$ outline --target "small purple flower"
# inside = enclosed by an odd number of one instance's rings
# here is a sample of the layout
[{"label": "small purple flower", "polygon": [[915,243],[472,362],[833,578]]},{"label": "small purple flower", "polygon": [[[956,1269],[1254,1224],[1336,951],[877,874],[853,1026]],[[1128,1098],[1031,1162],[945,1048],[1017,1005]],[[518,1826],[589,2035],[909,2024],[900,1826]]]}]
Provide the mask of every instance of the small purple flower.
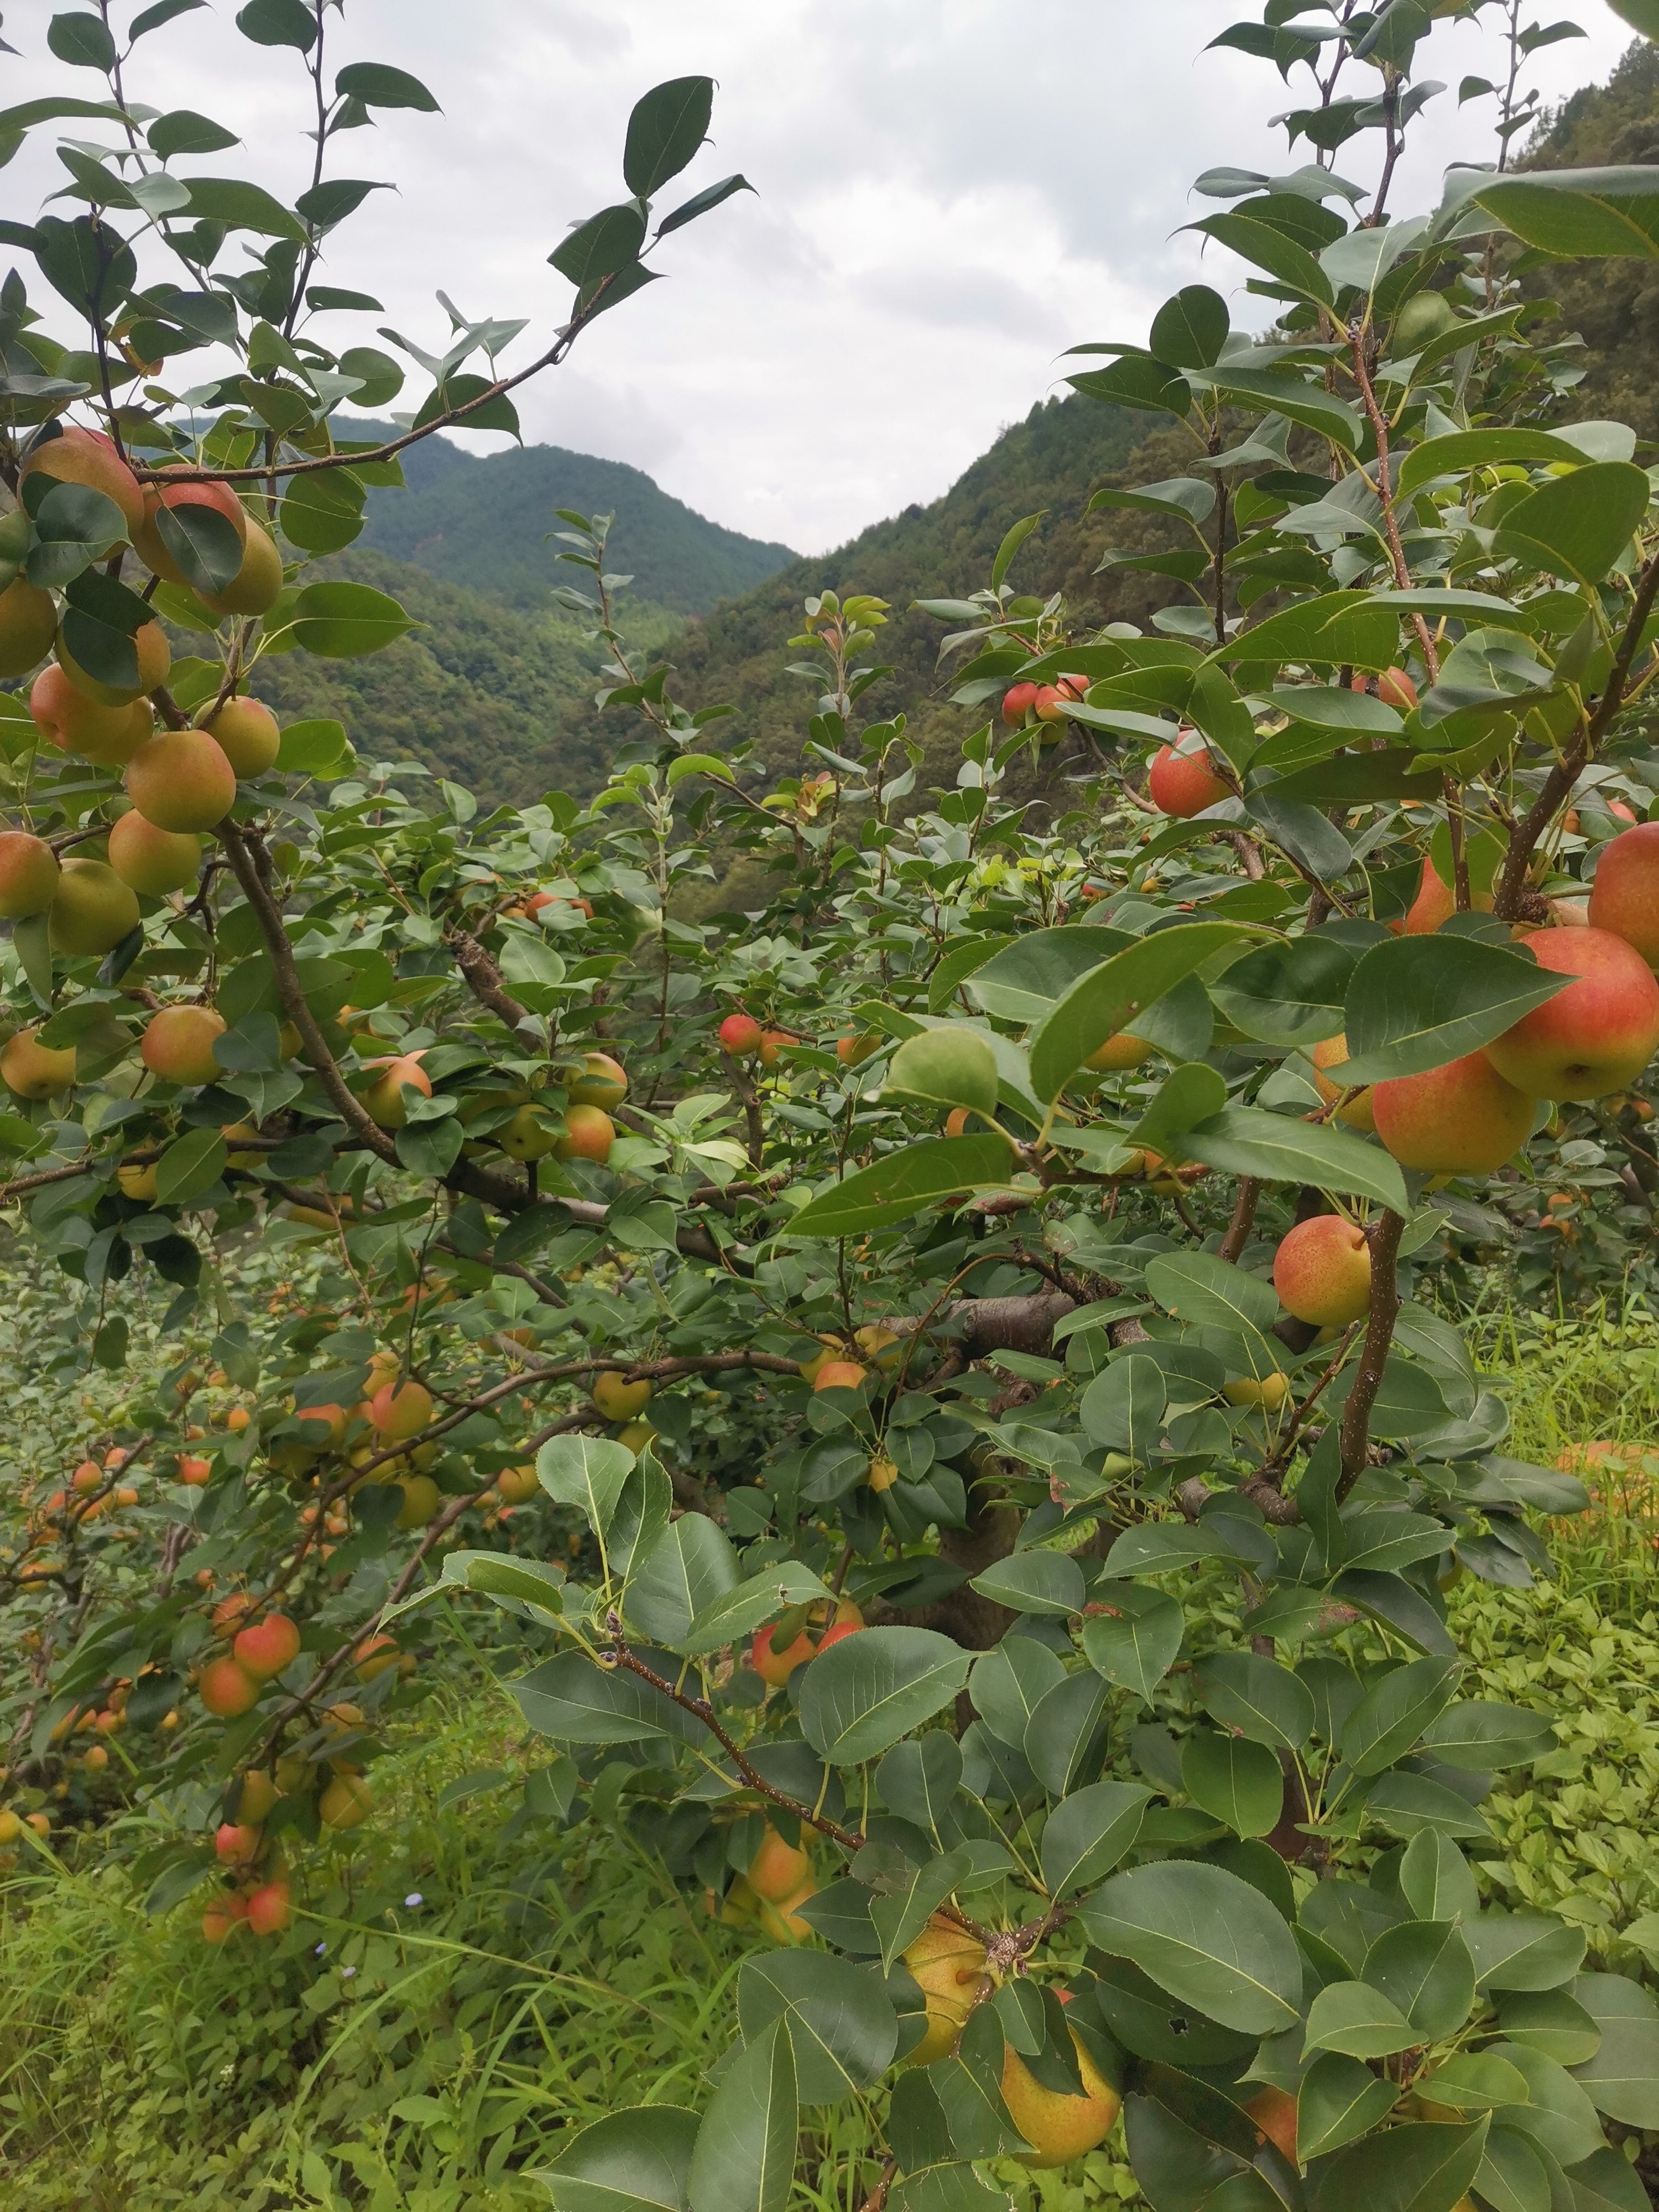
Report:
[{"label": "small purple flower", "polygon": [[313,1955],[320,1957],[325,1954],[328,1947],[325,1942],[320,1942],[314,1948]]},{"label": "small purple flower", "polygon": [[414,1909],[421,1907],[424,1902],[422,1894],[417,1891],[406,1896],[404,1901],[406,1908]]},{"label": "small purple flower", "polygon": [[354,1977],[357,1970],[355,1966],[348,1966],[339,1969],[342,1980]]}]

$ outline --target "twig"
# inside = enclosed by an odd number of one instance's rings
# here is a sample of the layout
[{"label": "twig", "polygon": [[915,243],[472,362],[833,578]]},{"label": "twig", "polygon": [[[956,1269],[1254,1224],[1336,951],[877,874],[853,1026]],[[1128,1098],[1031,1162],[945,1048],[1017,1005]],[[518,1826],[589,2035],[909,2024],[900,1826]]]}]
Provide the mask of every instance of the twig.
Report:
[{"label": "twig", "polygon": [[1358,1370],[1340,1422],[1340,1471],[1335,1495],[1339,1504],[1349,1494],[1368,1462],[1370,1418],[1381,1385],[1400,1304],[1397,1283],[1397,1259],[1405,1223],[1401,1215],[1386,1208],[1371,1231],[1371,1287],[1369,1320]]}]

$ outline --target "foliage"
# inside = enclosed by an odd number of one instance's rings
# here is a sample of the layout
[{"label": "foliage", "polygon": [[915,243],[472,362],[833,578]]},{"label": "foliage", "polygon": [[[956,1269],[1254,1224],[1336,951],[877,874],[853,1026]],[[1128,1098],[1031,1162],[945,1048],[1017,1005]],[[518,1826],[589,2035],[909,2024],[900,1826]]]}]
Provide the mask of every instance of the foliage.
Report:
[{"label": "foliage", "polygon": [[[108,1820],[103,1737],[118,1753],[149,1905],[191,1899],[209,1945],[282,1943],[372,1823],[392,1729],[421,1697],[431,1607],[499,1624],[538,1656],[510,1694],[550,1754],[520,1785],[529,1817],[622,1816],[725,1925],[750,1929],[706,2094],[679,2053],[641,2101],[563,2136],[544,2177],[555,2205],[781,2206],[799,2160],[898,2212],[990,2212],[984,2161],[1062,2166],[1098,2147],[1121,2116],[1130,2166],[1158,2209],[1637,2203],[1659,2011],[1571,1918],[1484,1902],[1474,1865],[1494,1850],[1499,1776],[1559,1755],[1542,1675],[1474,1695],[1446,1594],[1461,1576],[1528,1591],[1548,1565],[1535,1520],[1589,1502],[1572,1473],[1507,1449],[1510,1418],[1461,1330],[1419,1291],[1449,1240],[1480,1245],[1532,1146],[1530,1172],[1589,1166],[1578,1106],[1632,1099],[1659,1040],[1659,907],[1646,839],[1612,847],[1613,793],[1659,791],[1640,703],[1656,673],[1652,489],[1627,426],[1560,423],[1564,353],[1507,264],[1537,256],[1659,253],[1649,173],[1456,171],[1432,215],[1388,209],[1403,133],[1432,90],[1422,6],[1304,26],[1278,1],[1225,40],[1275,62],[1313,103],[1285,118],[1292,149],[1380,150],[1375,188],[1315,162],[1284,178],[1212,170],[1203,227],[1281,311],[1266,343],[1190,285],[1155,317],[1149,345],[1091,340],[1072,380],[1088,400],[1164,416],[1188,441],[1185,472],[1106,487],[1095,512],[1154,517],[1162,550],[1109,555],[1106,574],[1180,585],[1144,629],[1020,590],[1016,517],[984,584],[922,608],[969,723],[952,787],[920,793],[925,748],[903,711],[885,712],[880,589],[812,592],[789,642],[808,742],[799,775],[769,775],[717,703],[690,711],[629,638],[603,520],[563,511],[562,599],[603,641],[603,696],[631,732],[586,805],[563,793],[485,814],[466,790],[398,766],[359,765],[344,731],[313,719],[265,738],[240,694],[263,659],[350,659],[394,646],[409,617],[362,585],[305,574],[356,535],[397,453],[339,452],[337,402],[383,404],[391,356],[312,343],[297,301],[356,186],[321,173],[330,139],[375,102],[431,96],[378,63],[326,83],[315,13],[254,0],[242,27],[311,71],[329,123],[294,206],[234,180],[180,180],[137,149],[136,116],[101,16],[53,40],[106,77],[116,145],[63,149],[72,191],[96,211],[18,240],[82,314],[90,356],[48,334],[9,279],[8,400],[24,636],[46,611],[57,659],[10,725],[15,921],[4,1198],[58,1265],[64,1368],[124,1370],[135,1346],[130,1284],[177,1355],[149,1361],[71,1480],[28,1502],[3,1572],[29,1665],[12,1698],[14,1848]],[[549,257],[576,289],[571,321],[530,368],[499,366],[520,325],[466,322],[447,356],[388,334],[432,380],[407,437],[463,418],[510,428],[510,390],[643,281],[651,198],[694,158],[709,117],[708,81],[647,94],[629,126],[626,198],[576,226]],[[191,443],[149,368],[204,329],[239,352]],[[142,825],[216,841],[180,889],[112,872]],[[685,918],[717,846],[771,878],[753,912]],[[276,239],[255,275],[213,275],[228,224]],[[200,628],[216,653],[168,669],[152,613]],[[1501,141],[1534,40],[1509,15]],[[263,1310],[238,1297],[234,1256],[285,1267]],[[201,290],[167,289],[149,257],[171,246]],[[714,185],[659,222],[658,238],[742,186]]]}]

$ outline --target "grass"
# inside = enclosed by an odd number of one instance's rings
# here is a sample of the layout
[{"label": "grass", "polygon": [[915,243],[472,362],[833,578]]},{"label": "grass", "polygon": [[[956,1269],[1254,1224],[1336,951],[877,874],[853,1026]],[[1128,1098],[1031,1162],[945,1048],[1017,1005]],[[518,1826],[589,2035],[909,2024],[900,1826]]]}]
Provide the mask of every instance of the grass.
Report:
[{"label": "grass", "polygon": [[[750,1940],[710,1923],[623,1822],[595,1819],[568,1829],[526,1812],[520,1778],[546,1747],[520,1744],[516,1711],[483,1671],[434,1693],[374,1775],[380,1811],[337,1856],[331,1882],[308,1885],[309,1909],[284,1938],[210,1949],[197,1933],[199,1899],[150,1917],[125,1872],[137,1815],[110,1835],[108,1858],[0,1887],[0,2166],[34,2212],[511,2212],[548,2203],[533,2174],[576,2126],[632,2103],[705,2104],[708,2075],[732,2035],[732,1981]],[[1659,1906],[1659,1625],[1653,1602],[1654,1499],[1639,1466],[1602,1490],[1592,1515],[1551,1525],[1559,1578],[1519,1592],[1464,1581],[1453,1595],[1454,1627],[1473,1664],[1471,1692],[1548,1706],[1559,1746],[1537,1767],[1503,1779],[1487,1807],[1498,1839],[1478,1869],[1488,1897],[1556,1910],[1583,1925],[1601,1964],[1653,1972],[1619,1932]],[[1486,1329],[1487,1363],[1512,1408],[1510,1451],[1545,1464],[1590,1438],[1643,1447],[1659,1439],[1659,1324],[1638,1313],[1573,1322],[1504,1316]],[[863,2115],[841,2107],[803,2139],[799,2212],[855,2212],[872,2175]],[[1112,2146],[1060,2172],[996,2166],[1022,2212],[1106,2212],[1138,2194]]]}]

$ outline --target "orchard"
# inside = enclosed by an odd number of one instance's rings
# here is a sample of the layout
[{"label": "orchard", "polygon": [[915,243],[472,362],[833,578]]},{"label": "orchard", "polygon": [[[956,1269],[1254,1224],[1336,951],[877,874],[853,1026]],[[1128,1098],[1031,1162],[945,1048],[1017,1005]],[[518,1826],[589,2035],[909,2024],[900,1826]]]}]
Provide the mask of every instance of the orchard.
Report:
[{"label": "orchard", "polygon": [[[1530,1585],[1585,1486],[1516,1455],[1450,1289],[1494,1255],[1510,1206],[1598,1141],[1623,1164],[1608,1207],[1659,1187],[1640,1094],[1659,1043],[1659,765],[1647,696],[1659,671],[1659,520],[1634,431],[1577,415],[1574,359],[1546,295],[1552,259],[1659,254],[1652,169],[1513,169],[1534,33],[1499,0],[1267,8],[1222,35],[1294,100],[1282,173],[1207,169],[1193,230],[1247,267],[1250,328],[1208,283],[1183,286],[1137,343],[1080,331],[1070,386],[1146,418],[1180,472],[1093,495],[1168,541],[1104,562],[1170,585],[1147,623],[1085,619],[1009,581],[1036,516],[1012,530],[984,586],[927,603],[961,738],[949,762],[866,708],[891,607],[852,587],[810,598],[787,646],[810,726],[801,772],[777,776],[623,634],[601,518],[556,517],[564,597],[604,639],[613,769],[597,796],[495,807],[410,763],[362,760],[337,722],[280,723],[258,692],[276,656],[362,657],[409,629],[395,600],[311,567],[350,544],[407,447],[440,429],[515,430],[514,389],[556,368],[744,179],[663,198],[706,140],[711,80],[659,84],[632,110],[617,199],[549,243],[571,298],[557,329],[459,317],[441,354],[364,343],[343,227],[372,188],[335,173],[338,135],[437,101],[321,0],[254,0],[239,14],[252,70],[302,70],[315,88],[314,172],[289,204],[239,174],[224,123],[157,105],[193,0],[160,0],[117,31],[104,5],[52,19],[64,93],[0,114],[0,139],[58,130],[67,183],[33,223],[4,223],[0,833],[1,1202],[73,1361],[119,1395],[107,1430],[6,1506],[3,1851],[32,1876],[127,1833],[126,1879],[256,1977],[318,1943],[315,1897],[383,1817],[374,1769],[463,1640],[507,1656],[541,1812],[628,1827],[729,1949],[718,2064],[562,2136],[539,2183],[559,2207],[781,2212],[807,2166],[850,2212],[994,2212],[1004,2160],[1042,2174],[1109,2149],[1154,2212],[1642,2212],[1659,2122],[1659,2012],[1629,1949],[1493,1893],[1492,1790],[1553,1750],[1550,1710],[1472,1693],[1449,1593]],[[1498,141],[1417,213],[1390,199],[1443,26],[1487,29]],[[404,395],[406,428],[369,443],[351,421]],[[737,869],[764,903],[725,912],[710,888]]]}]

